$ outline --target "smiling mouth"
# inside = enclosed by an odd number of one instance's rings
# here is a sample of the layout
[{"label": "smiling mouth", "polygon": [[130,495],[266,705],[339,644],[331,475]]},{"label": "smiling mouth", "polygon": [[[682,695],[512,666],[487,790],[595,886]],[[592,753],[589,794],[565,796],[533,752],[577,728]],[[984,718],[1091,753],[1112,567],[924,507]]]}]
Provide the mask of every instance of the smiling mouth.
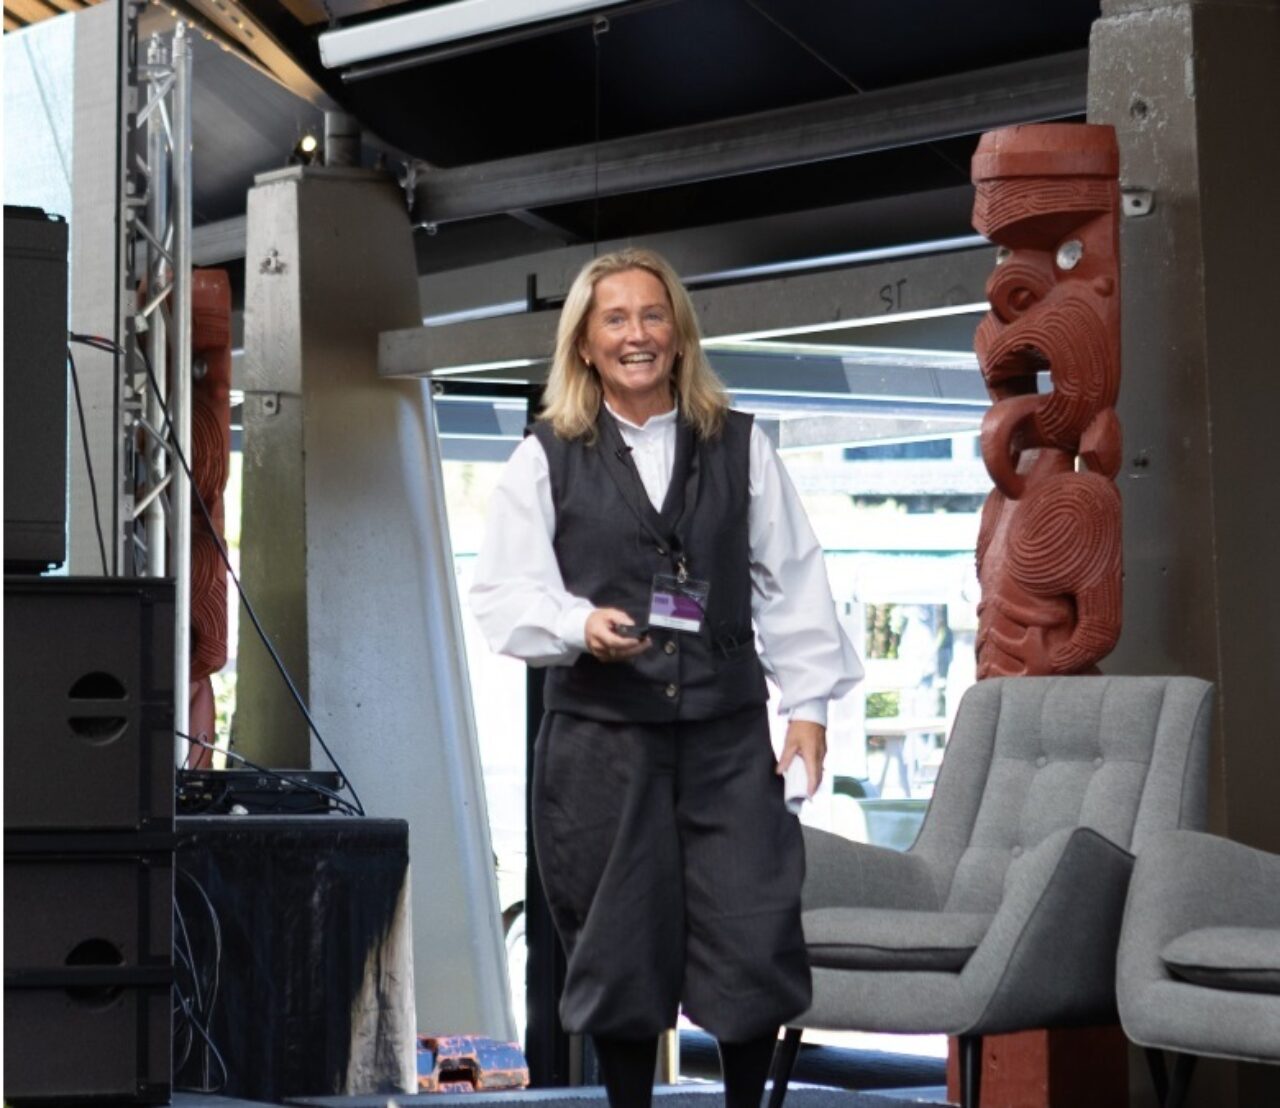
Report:
[{"label": "smiling mouth", "polygon": [[649,353],[642,354],[628,354],[620,358],[620,362],[625,365],[649,363],[656,360],[656,355]]}]

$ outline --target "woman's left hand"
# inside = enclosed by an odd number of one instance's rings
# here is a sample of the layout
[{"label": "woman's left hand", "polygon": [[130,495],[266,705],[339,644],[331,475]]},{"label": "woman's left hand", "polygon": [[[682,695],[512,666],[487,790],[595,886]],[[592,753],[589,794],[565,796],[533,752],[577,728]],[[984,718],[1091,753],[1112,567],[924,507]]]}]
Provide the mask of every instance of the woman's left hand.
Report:
[{"label": "woman's left hand", "polygon": [[800,757],[806,766],[808,781],[808,798],[814,796],[821,782],[826,751],[826,727],[820,724],[802,720],[792,720],[788,725],[785,741],[778,763],[776,772],[783,776],[794,757]]}]

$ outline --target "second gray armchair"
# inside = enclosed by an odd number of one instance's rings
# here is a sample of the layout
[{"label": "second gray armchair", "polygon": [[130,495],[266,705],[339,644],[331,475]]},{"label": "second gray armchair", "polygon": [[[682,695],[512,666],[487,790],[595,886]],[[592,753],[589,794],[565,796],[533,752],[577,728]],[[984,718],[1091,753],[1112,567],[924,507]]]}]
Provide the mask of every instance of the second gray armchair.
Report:
[{"label": "second gray armchair", "polygon": [[[1186,1095],[1196,1055],[1280,1064],[1280,856],[1206,834],[1183,831],[1170,833],[1144,850],[1135,867],[1120,945],[1117,982],[1120,1019],[1129,1038],[1147,1049],[1159,1098],[1166,1108],[1178,1108]],[[1171,1081],[1166,1075],[1162,1051],[1171,1051],[1176,1061]]]},{"label": "second gray armchair", "polygon": [[962,702],[933,798],[916,843],[903,854],[808,830],[804,925],[814,977],[813,1007],[790,1028],[779,1050],[771,1108],[779,1108],[804,1028],[908,1033],[943,1032],[961,1037],[963,1104],[977,1105],[981,1036],[1023,1029],[1116,1022],[1115,958],[1134,850],[1166,830],[1204,826],[1212,686],[1198,679],[1177,677],[990,678],[969,689]]}]

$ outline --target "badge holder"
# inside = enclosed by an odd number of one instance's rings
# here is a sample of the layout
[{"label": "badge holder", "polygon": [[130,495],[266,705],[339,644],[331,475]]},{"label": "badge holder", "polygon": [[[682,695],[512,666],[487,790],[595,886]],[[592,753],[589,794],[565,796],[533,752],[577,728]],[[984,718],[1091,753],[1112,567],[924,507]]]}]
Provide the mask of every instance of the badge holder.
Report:
[{"label": "badge holder", "polygon": [[684,561],[679,559],[676,575],[656,574],[653,579],[648,623],[652,627],[660,627],[697,634],[702,628],[710,586],[709,582],[689,577]]}]

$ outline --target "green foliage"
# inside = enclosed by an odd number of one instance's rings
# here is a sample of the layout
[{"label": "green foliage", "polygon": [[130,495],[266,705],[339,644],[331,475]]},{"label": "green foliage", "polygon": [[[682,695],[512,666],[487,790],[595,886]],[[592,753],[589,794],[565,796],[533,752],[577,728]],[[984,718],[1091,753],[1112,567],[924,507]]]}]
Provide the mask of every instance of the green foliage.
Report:
[{"label": "green foliage", "polygon": [[236,705],[236,681],[237,675],[235,671],[225,672],[226,671],[213,674],[212,679],[215,698],[215,726],[217,735],[224,738],[230,735],[232,722]]},{"label": "green foliage", "polygon": [[868,657],[874,659],[896,659],[902,632],[902,620],[897,617],[895,604],[867,604],[866,610],[867,646]]},{"label": "green foliage", "polygon": [[896,691],[883,691],[869,694],[866,699],[866,719],[880,719],[899,716],[900,712],[900,694]]}]

